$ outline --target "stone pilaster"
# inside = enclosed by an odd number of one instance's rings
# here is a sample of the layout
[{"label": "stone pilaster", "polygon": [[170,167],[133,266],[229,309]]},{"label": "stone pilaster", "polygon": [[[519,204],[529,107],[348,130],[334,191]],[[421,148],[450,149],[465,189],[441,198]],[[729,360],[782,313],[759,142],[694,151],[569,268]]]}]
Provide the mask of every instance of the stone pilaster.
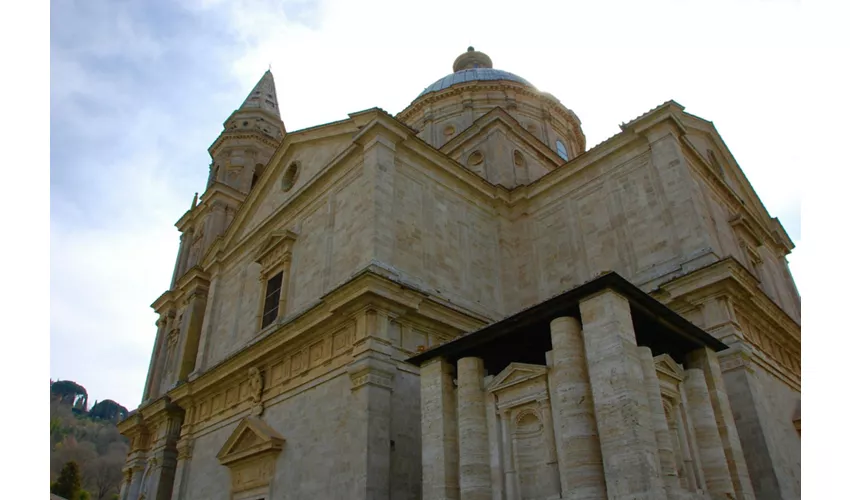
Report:
[{"label": "stone pilaster", "polygon": [[454,368],[442,358],[437,358],[420,367],[421,422],[422,436],[422,500],[459,500],[458,445],[456,410],[456,400],[452,377]]},{"label": "stone pilaster", "polygon": [[122,480],[119,491],[119,500],[127,500],[129,492],[129,488],[132,478],[132,468],[126,466],[122,471]]},{"label": "stone pilaster", "polygon": [[[487,391],[485,394],[487,427],[489,446],[491,481],[491,485],[493,498],[500,500],[504,498],[504,473],[502,465],[502,443],[500,427],[501,425],[498,412],[498,408],[495,395],[491,392]],[[484,386],[487,387],[491,383],[494,376],[490,375],[484,379]]]},{"label": "stone pilaster", "polygon": [[687,369],[685,378],[684,386],[688,402],[688,413],[693,424],[700,461],[705,478],[707,490],[713,499],[723,499],[734,498],[734,488],[729,470],[711,402],[711,399],[703,372],[697,369]]},{"label": "stone pilaster", "polygon": [[704,475],[700,460],[699,451],[695,439],[695,432],[691,420],[687,415],[688,401],[683,387],[680,387],[681,403],[676,409],[676,413],[677,425],[684,454],[684,461],[688,477],[691,491],[706,492],[706,484]]},{"label": "stone pilaster", "polygon": [[655,434],[661,473],[668,499],[680,498],[683,493],[680,487],[672,441],[662,400],[660,385],[656,371],[656,367],[651,350],[647,347],[638,347],[638,353],[641,363],[645,387],[652,416],[652,422]]},{"label": "stone pilaster", "polygon": [[158,381],[160,369],[164,355],[167,334],[166,329],[167,322],[165,317],[161,316],[156,322],[157,328],[157,332],[149,366],[149,368],[142,401],[144,403],[158,396]]},{"label": "stone pilaster", "polygon": [[605,474],[593,406],[593,400],[585,357],[581,326],[576,318],[562,317],[551,321],[550,328],[553,349],[550,356],[549,386],[562,497],[570,499],[606,498]]},{"label": "stone pilaster", "polygon": [[520,488],[518,474],[515,461],[512,431],[512,417],[510,409],[505,409],[500,412],[500,417],[502,424],[502,437],[503,443],[505,470],[505,491],[507,500],[516,500],[520,499]]},{"label": "stone pilaster", "polygon": [[177,281],[181,276],[181,269],[183,258],[186,253],[186,234],[181,232],[180,236],[180,240],[179,247],[172,278],[170,286],[173,289]]},{"label": "stone pilaster", "polygon": [[188,478],[194,444],[194,440],[188,436],[182,435],[181,439],[177,443],[176,447],[177,453],[177,462],[175,470],[173,487],[172,492],[172,498],[177,499],[184,498],[185,492],[184,492],[186,481]]},{"label": "stone pilaster", "polygon": [[129,468],[130,482],[126,492],[126,500],[138,500],[144,477],[145,467],[145,463],[144,459],[136,459]]},{"label": "stone pilaster", "polygon": [[490,471],[490,462],[483,385],[484,370],[483,361],[479,358],[468,357],[457,361],[458,378],[458,425],[459,447],[460,496],[461,500],[490,500],[492,495]]},{"label": "stone pilaster", "polygon": [[191,293],[186,300],[186,309],[184,313],[184,329],[181,336],[179,347],[179,353],[177,369],[177,381],[185,381],[194,368],[197,357],[201,331],[206,305],[206,290],[198,290]]},{"label": "stone pilaster", "polygon": [[[212,320],[214,316],[213,312],[218,305],[219,301],[217,297],[217,292],[219,287],[220,275],[217,271],[217,264],[213,264],[211,271],[211,276],[209,290],[205,303],[205,308],[201,329],[199,335],[197,351],[194,368],[188,378],[192,381],[205,370],[208,356],[208,344],[211,333],[215,326]],[[262,298],[257,301],[263,302]]]},{"label": "stone pilaster", "polygon": [[665,497],[664,486],[660,476],[658,454],[649,406],[644,386],[641,364],[637,354],[637,348],[629,304],[625,298],[610,290],[606,290],[580,302],[580,309],[584,328],[583,337],[605,475],[608,499],[653,500]]},{"label": "stone pilaster", "polygon": [[[679,424],[679,420],[678,416],[679,412],[677,403],[672,403],[666,408],[667,416],[667,423],[670,430],[670,436],[677,470],[679,478],[679,483],[682,488],[686,490],[696,490],[696,480],[692,470],[689,470],[686,464],[687,443],[683,442],[682,435]],[[688,454],[687,462],[689,465],[690,461]]]},{"label": "stone pilaster", "polygon": [[390,444],[392,391],[396,367],[390,360],[366,355],[349,364],[348,371],[351,381],[351,395],[350,416],[354,422],[351,438],[355,452],[351,462],[354,474],[354,483],[350,498],[362,500],[388,500],[390,496]]},{"label": "stone pilaster", "polygon": [[731,407],[727,394],[717,353],[704,347],[688,353],[686,362],[688,368],[699,369],[704,374],[709,393],[712,406],[735,492],[738,500],[754,500],[755,496]]},{"label": "stone pilaster", "polygon": [[185,274],[189,266],[189,259],[191,251],[191,248],[194,242],[194,231],[190,231],[185,233],[181,233],[181,244],[182,252],[179,252],[178,259],[178,269],[176,273],[176,277],[174,284]]}]

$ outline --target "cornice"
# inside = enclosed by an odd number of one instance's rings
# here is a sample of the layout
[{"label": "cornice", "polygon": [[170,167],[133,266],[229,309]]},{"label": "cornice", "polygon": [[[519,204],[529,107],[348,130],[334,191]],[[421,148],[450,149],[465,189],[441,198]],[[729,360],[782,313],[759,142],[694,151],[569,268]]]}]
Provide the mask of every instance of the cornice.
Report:
[{"label": "cornice", "polygon": [[221,182],[214,181],[201,196],[201,202],[196,206],[188,211],[175,223],[175,227],[182,232],[186,231],[196,220],[201,218],[215,208],[214,205],[221,202],[238,209],[245,200],[247,195]]},{"label": "cornice", "polygon": [[[309,337],[311,331],[329,328],[329,322],[343,324],[351,319],[351,314],[366,307],[389,311],[395,314],[409,314],[416,318],[422,317],[427,321],[438,322],[453,331],[460,333],[459,327],[467,326],[470,331],[488,322],[473,314],[438,302],[431,297],[395,282],[372,269],[365,269],[322,298],[310,308],[268,329],[252,343],[209,368],[197,377],[167,392],[172,401],[181,406],[193,399],[201,397],[217,386],[219,382],[241,374],[251,366],[258,366],[281,351],[283,347],[298,339]],[[441,314],[434,314],[435,309]]]},{"label": "cornice", "polygon": [[800,325],[759,288],[757,281],[747,269],[731,256],[724,259],[692,272],[659,285],[657,289],[652,291],[651,295],[656,296],[662,294],[669,298],[683,299],[689,302],[702,301],[721,295],[730,295],[738,300],[738,306],[749,304],[758,318],[775,326],[772,331],[781,332],[797,345],[795,350],[799,350],[800,340]]},{"label": "cornice", "polygon": [[250,140],[257,141],[273,149],[277,149],[281,142],[271,136],[254,129],[247,130],[243,129],[232,130],[224,129],[208,149],[209,156],[214,157],[220,148],[227,147],[225,142],[229,140]]}]

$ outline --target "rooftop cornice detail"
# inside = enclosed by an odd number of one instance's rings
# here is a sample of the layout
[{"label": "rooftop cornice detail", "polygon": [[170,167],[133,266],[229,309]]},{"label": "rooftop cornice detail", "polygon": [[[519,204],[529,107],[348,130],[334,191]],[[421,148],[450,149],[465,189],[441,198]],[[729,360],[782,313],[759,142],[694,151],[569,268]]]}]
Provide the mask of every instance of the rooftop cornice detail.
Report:
[{"label": "rooftop cornice detail", "polygon": [[225,141],[230,140],[255,140],[274,149],[280,146],[281,141],[263,132],[252,129],[247,130],[245,129],[230,130],[224,129],[207,150],[211,157],[215,157],[219,149],[226,146]]}]

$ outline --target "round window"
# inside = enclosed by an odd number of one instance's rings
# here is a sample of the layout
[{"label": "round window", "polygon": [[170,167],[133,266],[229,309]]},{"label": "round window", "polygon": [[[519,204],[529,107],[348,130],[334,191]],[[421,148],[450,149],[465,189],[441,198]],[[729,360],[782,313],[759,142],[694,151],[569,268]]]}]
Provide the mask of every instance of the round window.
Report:
[{"label": "round window", "polygon": [[468,159],[468,163],[471,165],[476,165],[480,164],[483,160],[483,154],[479,151],[477,150],[470,154],[470,155]]},{"label": "round window", "polygon": [[289,191],[294,185],[297,179],[299,172],[299,166],[298,162],[292,162],[287,168],[282,179],[281,187],[284,192]]}]

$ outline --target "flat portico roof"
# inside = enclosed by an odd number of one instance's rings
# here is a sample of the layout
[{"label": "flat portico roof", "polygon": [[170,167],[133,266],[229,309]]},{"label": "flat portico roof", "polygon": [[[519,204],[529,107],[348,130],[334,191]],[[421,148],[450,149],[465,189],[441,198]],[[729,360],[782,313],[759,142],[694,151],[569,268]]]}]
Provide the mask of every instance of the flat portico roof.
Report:
[{"label": "flat portico roof", "polygon": [[611,290],[628,299],[638,346],[649,346],[655,356],[666,352],[681,364],[687,352],[704,346],[718,352],[729,347],[656,300],[615,272],[607,272],[592,280],[494,323],[409,358],[407,362],[419,366],[436,357],[443,357],[453,364],[460,358],[472,356],[482,358],[489,373],[497,373],[512,361],[545,364],[545,352],[552,349],[549,328],[550,322],[557,317],[572,316],[580,320],[579,302],[603,290]]}]

